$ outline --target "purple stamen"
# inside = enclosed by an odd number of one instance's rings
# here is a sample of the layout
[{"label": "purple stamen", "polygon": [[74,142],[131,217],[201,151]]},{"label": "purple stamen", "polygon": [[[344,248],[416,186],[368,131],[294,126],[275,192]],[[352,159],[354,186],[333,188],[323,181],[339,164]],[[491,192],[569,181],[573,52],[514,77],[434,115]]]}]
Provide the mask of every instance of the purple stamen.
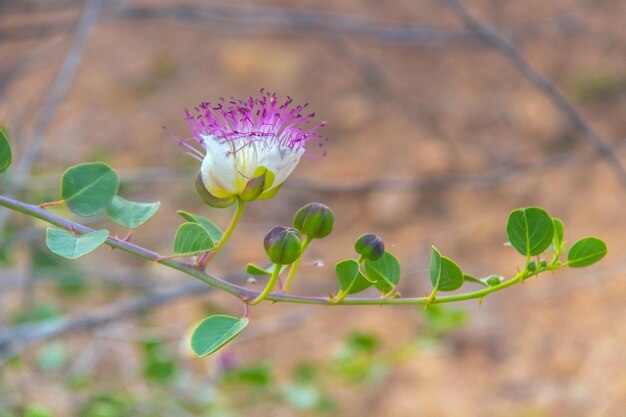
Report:
[{"label": "purple stamen", "polygon": [[193,142],[204,146],[204,137],[211,136],[230,142],[237,141],[237,150],[257,142],[264,142],[268,145],[275,143],[282,147],[297,149],[305,147],[308,142],[323,139],[316,133],[318,129],[324,126],[324,121],[305,130],[301,126],[310,122],[316,113],[307,114],[303,116],[301,112],[309,104],[299,105],[289,109],[294,99],[288,96],[283,104],[278,105],[277,95],[261,89],[259,98],[250,97],[246,100],[236,100],[232,98],[228,102],[223,98],[219,98],[217,103],[205,102],[195,108],[196,115],[192,115],[187,109],[185,118],[192,132],[192,139],[182,139],[176,138],[182,146],[198,151],[188,143]]}]

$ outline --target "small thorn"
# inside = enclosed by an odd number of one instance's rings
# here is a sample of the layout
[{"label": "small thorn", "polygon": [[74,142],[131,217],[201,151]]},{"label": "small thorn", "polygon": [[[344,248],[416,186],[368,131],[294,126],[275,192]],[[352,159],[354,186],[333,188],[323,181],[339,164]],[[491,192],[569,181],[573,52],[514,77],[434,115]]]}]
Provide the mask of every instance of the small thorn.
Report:
[{"label": "small thorn", "polygon": [[65,200],[61,200],[57,201],[49,202],[44,202],[39,204],[38,207],[43,209],[44,208],[48,207],[53,206],[63,205],[65,202]]},{"label": "small thorn", "polygon": [[121,239],[124,242],[130,242],[131,238],[132,238],[133,234],[132,230],[129,229],[125,236]]}]

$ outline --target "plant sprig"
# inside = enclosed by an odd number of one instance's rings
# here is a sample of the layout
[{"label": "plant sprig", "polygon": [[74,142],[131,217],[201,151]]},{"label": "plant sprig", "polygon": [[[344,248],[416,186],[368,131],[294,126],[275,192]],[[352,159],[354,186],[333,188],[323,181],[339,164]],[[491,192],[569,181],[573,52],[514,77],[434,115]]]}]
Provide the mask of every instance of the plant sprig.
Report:
[{"label": "plant sprig", "polygon": [[[320,297],[288,294],[305,251],[313,241],[327,237],[333,230],[334,215],[327,206],[317,203],[308,204],[296,213],[292,227],[279,226],[272,229],[266,237],[264,245],[272,266],[265,269],[249,263],[247,273],[270,278],[264,289],[257,291],[237,285],[205,272],[205,267],[226,244],[241,219],[245,200],[236,196],[237,205],[231,222],[224,233],[206,217],[178,211],[185,221],[176,232],[173,245],[175,255],[165,256],[130,242],[130,232],[124,239],[110,236],[108,230],[95,230],[48,212],[45,207],[63,202],[75,214],[86,217],[105,212],[112,221],[130,229],[138,228],[156,214],[161,203],[135,203],[118,196],[119,178],[113,169],[102,163],[88,163],[70,167],[61,178],[61,201],[35,206],[0,195],[0,205],[47,222],[57,228],[49,228],[46,234],[46,244],[53,253],[71,260],[84,256],[104,244],[183,272],[211,286],[235,296],[246,304],[244,317],[210,316],[195,328],[192,338],[192,348],[200,357],[212,353],[237,336],[248,325],[247,308],[265,301],[320,305],[423,305],[426,309],[431,305],[477,299],[481,302],[487,296],[544,273],[566,267],[579,268],[593,265],[607,254],[606,244],[598,238],[586,237],[575,242],[567,252],[567,261],[560,260],[567,249],[563,221],[551,217],[544,209],[537,207],[520,208],[511,212],[506,227],[509,244],[525,258],[524,266],[509,280],[494,274],[481,279],[466,273],[453,261],[433,246],[428,274],[433,288],[429,295],[420,297],[403,297],[398,290],[401,274],[401,265],[394,255],[385,250],[384,242],[379,236],[367,233],[359,237],[355,244],[356,257],[339,261],[336,266],[338,289],[335,295]],[[11,163],[11,151],[7,137],[0,130],[0,167],[7,169]],[[450,295],[439,293],[458,291],[467,282],[480,285],[481,289]],[[376,297],[356,297],[373,286],[381,293]],[[172,258],[192,256],[192,263],[186,263]],[[280,275],[289,270],[285,285],[280,284]]]}]

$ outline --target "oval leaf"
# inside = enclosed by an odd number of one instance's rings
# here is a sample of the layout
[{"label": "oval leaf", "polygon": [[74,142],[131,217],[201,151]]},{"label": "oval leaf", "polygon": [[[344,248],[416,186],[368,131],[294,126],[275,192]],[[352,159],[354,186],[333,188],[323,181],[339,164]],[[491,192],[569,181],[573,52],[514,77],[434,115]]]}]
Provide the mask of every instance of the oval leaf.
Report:
[{"label": "oval leaf", "polygon": [[340,290],[347,294],[355,294],[361,292],[370,287],[374,283],[367,279],[360,270],[358,261],[351,259],[347,259],[340,262],[336,265],[336,274]]},{"label": "oval leaf", "polygon": [[545,251],[552,243],[555,232],[555,226],[552,219],[545,210],[535,207],[514,210],[510,215],[507,224],[507,233],[511,244],[517,251],[526,256],[532,256],[537,255]]},{"label": "oval leaf", "polygon": [[161,202],[147,203],[133,202],[125,199],[119,196],[114,196],[110,204],[106,210],[108,215],[111,220],[120,225],[127,228],[136,228],[142,225],[150,219],[156,213],[160,206]]},{"label": "oval leaf", "polygon": [[85,255],[93,251],[100,246],[107,240],[109,233],[107,230],[99,230],[84,234],[78,237],[73,235],[67,231],[54,228],[47,228],[46,233],[46,245],[52,252],[62,257],[69,259],[75,259]]},{"label": "oval leaf", "polygon": [[1,127],[0,130],[0,173],[5,172],[12,163],[12,153],[8,137]]},{"label": "oval leaf", "polygon": [[89,217],[97,214],[104,210],[109,206],[119,187],[119,179],[117,174],[107,165],[103,163],[97,162],[81,164],[70,168],[63,174],[61,186],[61,194],[64,201],[73,212],[81,216]]},{"label": "oval leaf", "polygon": [[197,223],[204,227],[207,231],[215,243],[221,240],[223,234],[219,227],[217,226],[204,216],[196,215],[180,210],[176,212],[189,222]]},{"label": "oval leaf", "polygon": [[450,259],[441,255],[439,251],[433,246],[432,248],[431,255],[430,268],[429,268],[431,284],[435,290],[447,292],[456,290],[462,286],[464,282],[464,274],[458,265]]},{"label": "oval leaf", "polygon": [[203,320],[195,329],[191,338],[191,347],[195,354],[200,357],[204,357],[211,354],[219,349],[243,331],[250,321],[246,318],[240,318],[223,315],[214,315]]},{"label": "oval leaf", "polygon": [[602,259],[607,254],[607,245],[601,240],[594,237],[587,237],[576,242],[571,248],[568,253],[568,262],[570,267],[579,268],[591,265]]},{"label": "oval leaf", "polygon": [[400,279],[400,264],[394,256],[387,252],[385,252],[382,257],[375,261],[367,260],[364,261],[364,267],[370,280],[374,281],[374,285],[383,293],[388,293],[396,287]]},{"label": "oval leaf", "polygon": [[210,236],[204,227],[196,223],[192,223],[188,222],[181,225],[178,228],[174,239],[173,252],[179,255],[189,255],[210,250],[214,247],[214,243]]}]

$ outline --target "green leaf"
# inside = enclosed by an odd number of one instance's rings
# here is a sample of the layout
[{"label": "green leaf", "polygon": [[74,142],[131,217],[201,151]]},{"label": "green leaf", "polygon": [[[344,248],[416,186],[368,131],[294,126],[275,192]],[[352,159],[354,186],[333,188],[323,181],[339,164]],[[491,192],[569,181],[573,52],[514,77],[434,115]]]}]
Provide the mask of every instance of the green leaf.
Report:
[{"label": "green leaf", "polygon": [[173,355],[168,348],[167,344],[163,340],[156,338],[149,338],[142,343],[143,353],[143,376],[151,380],[158,382],[166,382],[171,381],[176,374],[177,370],[177,364]]},{"label": "green leaf", "polygon": [[373,283],[366,278],[360,270],[358,261],[352,259],[346,259],[336,264],[336,274],[340,290],[345,294],[355,294],[363,291],[372,285]]},{"label": "green leaf", "polygon": [[12,163],[12,153],[8,137],[1,127],[0,130],[0,173],[5,172]]},{"label": "green leaf", "polygon": [[60,371],[66,364],[68,357],[66,350],[60,343],[52,343],[44,346],[37,356],[37,363],[40,370],[49,372]]},{"label": "green leaf", "polygon": [[426,310],[420,308],[419,310],[423,312],[428,330],[433,333],[440,335],[443,333],[461,328],[467,321],[468,317],[466,311],[447,308],[437,304],[429,306]]},{"label": "green leaf", "polygon": [[180,210],[176,212],[189,222],[197,223],[204,227],[207,231],[215,243],[221,240],[223,233],[218,226],[217,226],[208,219],[202,216],[189,213],[185,211]]},{"label": "green leaf", "polygon": [[23,417],[52,417],[52,414],[45,409],[37,405],[30,405],[24,412]]},{"label": "green leaf", "polygon": [[601,240],[594,237],[587,237],[576,242],[571,248],[568,253],[568,262],[570,267],[579,268],[591,265],[602,259],[607,254],[607,245]]},{"label": "green leaf", "polygon": [[224,383],[232,385],[240,389],[241,385],[256,388],[264,388],[269,386],[272,382],[271,367],[265,363],[258,363],[256,364],[241,366],[237,366],[236,368],[228,370],[223,374],[222,379]]},{"label": "green leaf", "polygon": [[554,235],[554,241],[559,243],[563,242],[564,232],[564,226],[563,222],[559,219],[557,218],[553,218],[554,226],[555,230]]},{"label": "green leaf", "polygon": [[89,217],[97,214],[106,209],[109,205],[117,192],[119,187],[119,180],[118,176],[108,165],[98,162],[93,163],[87,163],[74,166],[65,171],[62,178],[61,187],[61,194],[64,201],[73,212],[81,216]]},{"label": "green leaf", "polygon": [[147,203],[133,202],[125,199],[119,196],[114,196],[110,204],[106,210],[110,219],[116,223],[122,226],[130,229],[139,227],[149,220],[156,213],[160,206],[161,202]]},{"label": "green leaf", "polygon": [[373,281],[375,286],[383,293],[388,293],[396,287],[400,279],[400,264],[394,256],[387,252],[385,252],[382,257],[375,261],[369,260],[364,260],[364,265],[368,278]]},{"label": "green leaf", "polygon": [[246,270],[247,273],[254,276],[270,276],[273,272],[268,270],[256,265],[252,263],[248,263]]},{"label": "green leaf", "polygon": [[299,410],[310,411],[315,410],[319,403],[321,398],[321,394],[318,388],[310,385],[296,384],[292,383],[283,388],[282,394],[286,403]]},{"label": "green leaf", "polygon": [[545,251],[552,243],[555,232],[555,225],[552,219],[545,210],[535,207],[514,210],[510,215],[507,224],[507,233],[511,244],[517,251],[526,256],[532,256],[537,255]]},{"label": "green leaf", "polygon": [[564,225],[562,221],[557,218],[553,218],[554,226],[555,230],[553,240],[550,246],[550,250],[556,254],[561,255],[560,254],[564,248]]},{"label": "green leaf", "polygon": [[445,291],[443,292],[453,291],[461,287],[464,282],[464,274],[458,265],[449,258],[441,256],[440,252],[433,246],[431,251],[430,270],[430,278],[433,288],[439,291]]},{"label": "green leaf", "polygon": [[46,245],[52,252],[62,257],[69,259],[75,259],[85,255],[93,251],[105,242],[110,234],[107,230],[99,230],[84,234],[77,237],[64,230],[53,228],[47,228],[46,233]]},{"label": "green leaf", "polygon": [[240,318],[223,315],[214,315],[203,320],[195,329],[191,338],[191,347],[195,354],[200,357],[204,357],[218,350],[236,336],[247,327],[249,320],[246,318]]},{"label": "green leaf", "polygon": [[214,243],[206,229],[200,225],[196,223],[187,222],[180,225],[176,232],[174,240],[173,249],[174,253],[181,255],[189,255],[210,250],[214,247]]},{"label": "green leaf", "polygon": [[[246,270],[247,273],[254,276],[271,276],[274,270],[274,266],[273,264],[267,268],[263,268],[257,265],[252,263],[248,263]],[[282,265],[279,275],[283,273],[287,269],[291,266],[289,265]]]}]

